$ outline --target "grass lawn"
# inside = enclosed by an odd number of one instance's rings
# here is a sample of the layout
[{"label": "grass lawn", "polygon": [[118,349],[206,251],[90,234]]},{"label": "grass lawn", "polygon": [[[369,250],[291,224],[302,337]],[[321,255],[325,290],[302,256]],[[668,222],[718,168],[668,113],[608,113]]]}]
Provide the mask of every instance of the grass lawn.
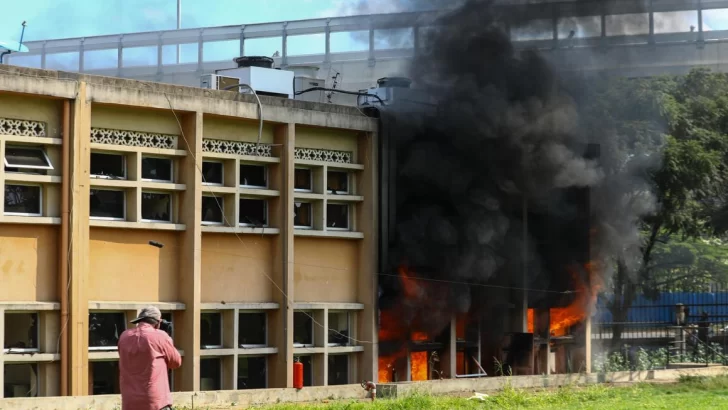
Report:
[{"label": "grass lawn", "polygon": [[338,410],[375,409],[379,410],[440,409],[576,409],[580,410],[597,409],[669,409],[673,410],[688,409],[728,409],[728,376],[710,377],[685,377],[676,383],[666,384],[654,384],[642,383],[624,387],[613,386],[602,384],[583,387],[571,386],[541,391],[530,391],[507,388],[500,392],[491,394],[486,401],[470,400],[454,397],[418,395],[394,400],[379,399],[374,403],[358,401],[315,404],[281,404],[259,408],[266,410]]}]

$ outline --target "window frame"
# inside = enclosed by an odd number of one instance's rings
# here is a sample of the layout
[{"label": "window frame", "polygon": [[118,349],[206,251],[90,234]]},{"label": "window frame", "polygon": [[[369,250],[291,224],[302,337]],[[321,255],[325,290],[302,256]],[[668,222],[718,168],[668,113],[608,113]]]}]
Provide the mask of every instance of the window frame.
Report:
[{"label": "window frame", "polygon": [[[125,331],[129,328],[129,324],[127,316],[127,312],[122,310],[93,310],[89,309],[89,316],[92,314],[105,314],[121,314],[123,318],[124,329],[119,332],[119,337]],[[118,345],[108,346],[90,346],[90,338],[89,336],[88,347],[88,351],[91,352],[97,351],[104,352],[118,352]],[[86,331],[90,333],[90,328]],[[90,316],[88,319],[90,323]]]},{"label": "window frame", "polygon": [[[315,332],[315,325],[313,316],[314,316],[313,312],[309,310],[294,310],[294,322],[293,327],[294,337],[293,348],[314,348],[316,343]],[[310,318],[311,324],[310,328],[311,340],[311,344],[305,343],[295,343],[295,313],[301,313],[305,315]]]},{"label": "window frame", "polygon": [[[174,223],[174,196],[172,192],[161,191],[153,190],[142,190],[142,200],[140,206],[140,221],[147,223]],[[143,218],[143,213],[144,205],[143,207],[144,200],[143,195],[146,194],[154,194],[165,195],[169,196],[169,220],[165,220],[147,219]]]},{"label": "window frame", "polygon": [[265,185],[263,186],[242,184],[242,181],[240,180],[238,182],[240,188],[257,189],[268,189],[270,185],[270,174],[269,176],[270,171],[269,167],[265,164],[254,163],[242,161],[238,162],[238,168],[239,180],[242,176],[240,172],[240,167],[244,165],[247,166],[255,166],[263,168],[264,172]]},{"label": "window frame", "polygon": [[[353,229],[352,207],[351,204],[333,201],[326,203],[327,208],[326,213],[326,230],[333,231],[352,231]],[[342,206],[344,206],[347,210],[347,228],[335,227],[328,227],[329,219],[328,205]]]},{"label": "window frame", "polygon": [[[217,360],[219,363],[219,375],[218,373],[219,380],[219,384],[221,388],[224,386],[224,364],[222,356],[202,356],[199,361],[206,360]],[[201,391],[201,384],[202,376],[201,371],[199,375],[200,389]],[[216,390],[211,390],[214,391]]]},{"label": "window frame", "polygon": [[264,314],[264,325],[265,343],[261,345],[262,344],[244,344],[240,343],[240,334],[237,335],[238,348],[242,349],[246,349],[267,348],[269,343],[268,330],[269,323],[268,312],[264,311],[252,310],[238,310],[238,322],[239,320],[239,316],[243,314]]},{"label": "window frame", "polygon": [[[224,349],[224,316],[221,311],[209,310],[202,310],[199,315],[206,314],[214,314],[219,315],[220,327],[220,345],[203,345],[200,339],[200,350],[205,350]],[[203,317],[200,317],[201,322]]]},{"label": "window frame", "polygon": [[[217,160],[203,159],[203,168],[205,162],[210,163],[220,164],[221,166],[221,182],[209,182],[202,180],[201,182],[203,186],[224,186],[225,180],[225,161],[221,160]],[[201,173],[201,177],[204,176],[202,172]]]},{"label": "window frame", "polygon": [[33,361],[25,362],[7,362],[7,361],[2,364],[3,369],[0,369],[4,372],[4,366],[10,366],[14,365],[21,366],[26,365],[31,366],[32,371],[35,375],[35,389],[32,388],[32,379],[30,379],[31,383],[31,390],[28,392],[33,392],[35,393],[29,396],[15,397],[10,397],[4,396],[5,399],[20,398],[36,398],[41,397],[39,390],[41,385],[40,370],[40,365],[42,362]]},{"label": "window frame", "polygon": [[[146,155],[142,154],[140,160],[141,164],[140,174],[139,176],[141,181],[148,182],[174,183],[175,175],[174,176],[175,167],[175,163],[174,158],[170,157],[163,156],[157,155]],[[170,180],[151,179],[143,177],[144,172],[143,168],[144,160],[145,158],[149,158],[158,159],[168,160],[170,164]]]},{"label": "window frame", "polygon": [[312,223],[309,225],[296,225],[295,218],[295,214],[293,218],[294,229],[305,229],[310,230],[314,229],[313,212],[313,202],[305,201],[295,201],[294,199],[294,208],[296,207],[296,203],[305,204],[303,203],[309,204],[309,219]]},{"label": "window frame", "polygon": [[[93,216],[89,214],[89,219],[99,220],[116,221],[126,221],[127,217],[127,200],[126,193],[127,193],[125,189],[110,189],[105,187],[103,188],[98,188],[92,187],[89,191],[106,191],[123,192],[123,213],[122,217],[105,217]],[[91,213],[91,207],[89,203],[89,213]]]},{"label": "window frame", "polygon": [[[4,166],[8,168],[21,169],[49,170],[53,170],[54,169],[53,165],[48,156],[44,146],[26,145],[16,145],[12,144],[10,145],[6,145],[3,154]],[[13,149],[26,149],[31,150],[40,151],[44,160],[45,160],[48,165],[44,166],[20,165],[12,165],[8,162],[7,155],[8,148]]]},{"label": "window frame", "polygon": [[201,224],[204,226],[224,226],[226,218],[225,215],[225,201],[223,195],[215,195],[203,193],[202,196],[203,198],[207,197],[215,200],[219,200],[219,204],[221,209],[221,213],[222,219],[220,222],[216,222],[206,221],[203,219],[203,215],[201,215]]},{"label": "window frame", "polygon": [[[36,339],[37,347],[33,348],[8,348],[2,347],[2,354],[21,354],[36,353],[40,353],[40,331],[41,327],[40,320],[41,317],[40,312],[32,310],[27,311],[9,310],[4,312],[4,315],[15,314],[34,314],[36,317],[35,335]],[[7,323],[7,317],[3,317],[5,323]],[[2,328],[3,332],[6,330]]]},{"label": "window frame", "polygon": [[[314,189],[313,177],[314,175],[313,168],[305,167],[297,166],[299,167],[294,167],[294,192],[307,193],[313,193]],[[295,171],[300,169],[301,170],[305,170],[309,172],[309,181],[310,189],[295,188]]]},{"label": "window frame", "polygon": [[[350,384],[352,378],[351,375],[351,370],[352,364],[351,355],[348,353],[332,353],[327,356],[330,358],[333,356],[340,357],[346,357],[346,383],[340,385],[345,385]],[[327,372],[329,375],[331,374],[329,364],[327,359]],[[328,379],[327,382],[328,385]]]},{"label": "window frame", "polygon": [[[237,357],[237,362],[235,365],[239,368],[240,364],[240,360],[247,359],[264,359],[265,374],[266,376],[264,381],[265,389],[269,388],[269,382],[268,384],[269,375],[268,356],[264,355],[259,355],[255,354],[251,355],[243,354],[239,354]],[[239,378],[235,382],[236,390],[254,390],[252,389],[240,389],[238,386],[239,382]]]},{"label": "window frame", "polygon": [[[238,216],[237,221],[238,227],[257,227],[261,226],[265,228],[269,226],[269,207],[267,198],[243,196],[238,196]],[[262,201],[264,205],[264,209],[265,223],[261,225],[259,225],[248,223],[244,223],[240,222],[240,218],[242,214],[240,211],[240,200],[253,200]]]},{"label": "window frame", "polygon": [[[39,213],[12,212],[8,212],[4,206],[3,210],[3,215],[14,216],[39,217],[43,217],[43,196],[44,186],[41,184],[37,184],[18,182],[13,182],[9,183],[6,181],[3,187],[3,192],[5,192],[5,187],[10,186],[22,186],[35,187],[39,188]],[[3,197],[3,203],[5,200],[5,193]]]},{"label": "window frame", "polygon": [[[346,310],[331,310],[333,311],[328,311],[328,315],[335,314],[346,314],[347,331],[349,334],[347,337],[347,343],[343,344],[337,343],[333,343],[329,342],[330,335],[329,333],[332,328],[329,323],[329,328],[327,332],[327,338],[326,342],[328,347],[340,347],[353,346],[350,342],[352,339],[351,333],[352,321],[351,312]],[[336,329],[335,332],[340,333],[340,329]]]},{"label": "window frame", "polygon": [[[128,166],[127,155],[111,151],[92,151],[90,155],[98,154],[107,155],[111,155],[118,156],[122,158],[122,169],[123,177],[115,177],[106,175],[102,175],[90,173],[90,177],[96,179],[119,180],[128,180]],[[90,172],[90,165],[89,170]]]},{"label": "window frame", "polygon": [[352,180],[351,173],[344,170],[338,169],[327,169],[327,182],[329,179],[329,173],[341,173],[346,175],[347,184],[346,185],[347,188],[346,191],[338,191],[336,193],[328,188],[328,181],[326,189],[328,194],[337,195],[352,195],[351,184]]}]

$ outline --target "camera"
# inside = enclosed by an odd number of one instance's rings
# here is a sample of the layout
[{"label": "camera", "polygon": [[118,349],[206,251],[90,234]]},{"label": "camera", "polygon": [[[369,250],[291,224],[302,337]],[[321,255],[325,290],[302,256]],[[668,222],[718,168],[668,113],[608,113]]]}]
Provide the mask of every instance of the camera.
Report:
[{"label": "camera", "polygon": [[160,325],[159,329],[165,332],[171,337],[172,335],[172,327],[173,329],[172,323],[163,319],[160,321]]}]

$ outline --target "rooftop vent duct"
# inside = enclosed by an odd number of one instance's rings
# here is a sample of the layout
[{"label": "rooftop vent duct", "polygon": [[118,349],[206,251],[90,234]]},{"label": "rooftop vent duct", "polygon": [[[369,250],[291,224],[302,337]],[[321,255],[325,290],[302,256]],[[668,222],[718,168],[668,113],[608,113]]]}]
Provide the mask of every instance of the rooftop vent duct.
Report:
[{"label": "rooftop vent duct", "polygon": [[274,62],[273,58],[262,56],[242,56],[232,59],[237,64],[238,68],[251,67],[258,67],[272,69]]},{"label": "rooftop vent duct", "polygon": [[412,80],[406,77],[385,77],[377,80],[378,87],[387,87],[406,88],[410,88]]}]

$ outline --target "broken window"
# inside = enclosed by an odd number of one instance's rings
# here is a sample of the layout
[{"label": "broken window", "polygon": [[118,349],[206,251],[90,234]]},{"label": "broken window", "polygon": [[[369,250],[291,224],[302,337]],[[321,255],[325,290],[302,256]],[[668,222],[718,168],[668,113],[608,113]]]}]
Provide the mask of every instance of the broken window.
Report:
[{"label": "broken window", "polygon": [[89,314],[89,350],[117,350],[117,344],[120,336],[126,328],[125,314],[122,312],[93,312]]},{"label": "broken window", "polygon": [[142,211],[142,220],[146,221],[163,222],[171,222],[172,199],[172,195],[167,193],[160,193],[142,192],[142,201],[141,205]]},{"label": "broken window", "polygon": [[294,202],[294,226],[297,228],[310,228],[313,226],[312,221],[312,208],[311,203],[301,202]]},{"label": "broken window", "polygon": [[296,191],[307,192],[311,192],[313,183],[312,180],[312,173],[311,169],[303,168],[296,168],[294,172],[294,187]]},{"label": "broken window", "polygon": [[92,152],[90,160],[90,175],[97,178],[114,179],[126,179],[126,159],[124,155],[104,153]]},{"label": "broken window", "polygon": [[4,191],[4,213],[8,215],[37,216],[42,216],[42,187],[34,185],[5,184]]},{"label": "broken window", "polygon": [[4,164],[7,172],[25,172],[44,171],[53,169],[51,162],[44,149],[39,147],[34,147],[26,146],[22,147],[18,146],[7,146],[5,149]]},{"label": "broken window", "polygon": [[4,393],[5,398],[38,397],[38,365],[34,363],[22,363],[12,364],[6,362],[3,367]]},{"label": "broken window", "polygon": [[349,312],[334,312],[330,311],[328,315],[328,342],[329,346],[345,346],[349,344],[349,329],[350,325],[349,320]]},{"label": "broken window", "polygon": [[223,162],[203,161],[202,168],[202,180],[203,184],[214,185],[223,185],[224,177],[223,171],[224,167]]},{"label": "broken window", "polygon": [[200,391],[214,391],[222,389],[222,358],[205,358],[200,360]]},{"label": "broken window", "polygon": [[239,356],[238,363],[238,374],[237,389],[262,389],[267,387],[267,357],[257,357]]},{"label": "broken window", "polygon": [[327,171],[327,189],[329,193],[336,194],[349,194],[349,173],[344,171]]},{"label": "broken window", "polygon": [[327,228],[334,229],[344,230],[348,230],[350,225],[349,220],[349,205],[345,204],[327,203]]},{"label": "broken window", "polygon": [[309,387],[307,386],[312,386],[313,373],[313,369],[312,362],[313,364],[312,356],[299,356],[299,360],[303,365],[303,385]]},{"label": "broken window", "polygon": [[294,312],[294,347],[313,347],[313,320],[311,314],[308,312]]},{"label": "broken window", "polygon": [[200,340],[201,348],[206,349],[219,348],[223,348],[223,341],[222,313],[201,313]]},{"label": "broken window", "polygon": [[171,182],[173,173],[173,165],[172,159],[168,158],[154,157],[142,157],[142,179],[152,181]]},{"label": "broken window", "polygon": [[263,347],[267,345],[266,330],[266,313],[262,312],[257,312],[253,313],[239,313],[239,343],[240,347],[245,348]]},{"label": "broken window", "polygon": [[114,190],[90,189],[90,216],[94,218],[103,219],[124,220],[125,216],[126,205],[125,200],[125,191]]},{"label": "broken window", "polygon": [[203,196],[201,205],[202,209],[201,215],[202,217],[202,223],[211,225],[224,223],[224,202],[223,198],[219,196],[215,197],[211,196]]},{"label": "broken window", "polygon": [[267,226],[267,201],[263,199],[244,198],[240,198],[239,203],[239,224],[242,226]]},{"label": "broken window", "polygon": [[89,363],[89,378],[92,382],[92,395],[99,395],[120,394],[119,373],[119,361],[94,361]]},{"label": "broken window", "polygon": [[38,313],[5,313],[4,336],[4,353],[30,353],[39,351]]},{"label": "broken window", "polygon": [[328,355],[328,385],[344,385],[349,383],[349,355],[345,354],[338,355]]},{"label": "broken window", "polygon": [[267,188],[268,185],[267,180],[267,167],[263,165],[240,164],[240,186],[254,188]]}]

